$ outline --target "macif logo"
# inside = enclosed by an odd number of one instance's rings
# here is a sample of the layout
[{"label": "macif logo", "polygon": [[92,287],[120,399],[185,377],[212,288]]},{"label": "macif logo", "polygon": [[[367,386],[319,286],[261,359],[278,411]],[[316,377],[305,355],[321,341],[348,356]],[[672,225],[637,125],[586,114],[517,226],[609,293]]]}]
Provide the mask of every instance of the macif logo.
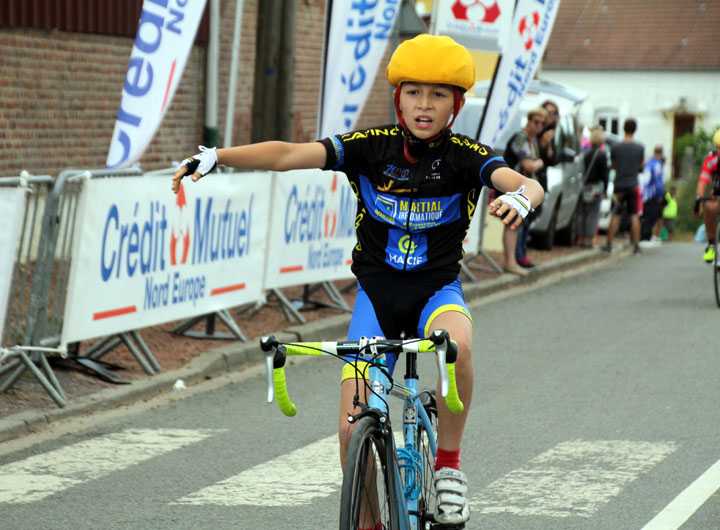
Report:
[{"label": "macif logo", "polygon": [[184,191],[184,186],[181,183],[176,199],[176,205],[177,207],[175,221],[172,225],[170,243],[170,259],[171,265],[185,264],[188,256],[190,244],[190,233],[189,224],[186,220],[187,210],[187,203]]}]

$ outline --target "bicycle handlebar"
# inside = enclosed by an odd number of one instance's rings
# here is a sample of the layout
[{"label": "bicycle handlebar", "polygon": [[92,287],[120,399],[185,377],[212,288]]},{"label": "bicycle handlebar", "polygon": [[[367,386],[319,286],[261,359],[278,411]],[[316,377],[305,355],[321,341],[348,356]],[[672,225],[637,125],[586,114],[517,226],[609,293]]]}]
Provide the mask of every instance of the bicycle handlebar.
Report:
[{"label": "bicycle handlebar", "polygon": [[455,373],[455,363],[457,356],[457,344],[449,338],[449,334],[444,330],[436,330],[428,339],[418,340],[361,339],[360,341],[310,342],[281,344],[273,335],[261,337],[260,344],[266,358],[268,394],[267,401],[271,403],[275,395],[280,410],[287,416],[294,416],[298,410],[289,398],[285,375],[285,363],[287,355],[315,355],[356,356],[370,352],[377,353],[378,346],[383,353],[405,353],[410,352],[423,353],[436,352],[441,381],[441,392],[450,411],[457,414],[462,413],[464,406],[458,395]]}]

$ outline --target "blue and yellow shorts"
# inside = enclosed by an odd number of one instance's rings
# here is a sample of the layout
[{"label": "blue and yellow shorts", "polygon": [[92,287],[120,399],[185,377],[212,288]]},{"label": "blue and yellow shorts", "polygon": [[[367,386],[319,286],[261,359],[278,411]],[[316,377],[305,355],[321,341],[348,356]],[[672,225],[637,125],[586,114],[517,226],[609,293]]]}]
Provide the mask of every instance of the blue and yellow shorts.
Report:
[{"label": "blue and yellow shorts", "polygon": [[[460,312],[472,320],[464,298],[461,284],[456,273],[451,276],[446,273],[438,274],[381,273],[359,278],[356,298],[348,334],[348,340],[358,340],[363,336],[368,337],[379,336],[389,338],[397,338],[426,337],[434,320],[441,314],[450,311]],[[348,359],[343,369],[342,381],[357,377],[358,372],[365,367],[362,359]],[[386,359],[389,371],[393,371],[398,354],[387,354]]]}]

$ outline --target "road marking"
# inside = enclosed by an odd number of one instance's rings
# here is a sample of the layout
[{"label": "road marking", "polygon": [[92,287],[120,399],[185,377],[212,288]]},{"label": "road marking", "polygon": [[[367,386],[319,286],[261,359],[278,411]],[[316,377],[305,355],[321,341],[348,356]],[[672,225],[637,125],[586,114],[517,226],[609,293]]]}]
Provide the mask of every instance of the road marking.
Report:
[{"label": "road marking", "polygon": [[514,471],[487,486],[479,495],[473,497],[470,503],[475,510],[485,514],[507,513],[521,516],[580,517],[590,517],[603,505],[619,494],[625,486],[660,462],[677,449],[677,444],[624,441],[585,441],[580,440],[563,443],[531,460],[525,467]]},{"label": "road marking", "polygon": [[0,503],[19,504],[29,503],[41,500],[63,489],[105,476],[152,458],[200,441],[223,430],[149,429],[130,429],[91,439],[5,465],[0,466]]},{"label": "road marking", "polygon": [[668,530],[680,528],[706,501],[712,495],[720,488],[720,459],[682,492],[641,530]]},{"label": "road marking", "polygon": [[[312,503],[314,499],[329,496],[341,488],[343,478],[339,458],[339,444],[337,433],[330,436],[242,472],[184,497],[170,504],[195,505],[296,507]],[[394,432],[395,440],[401,444],[402,432]]]},{"label": "road marking", "polygon": [[339,442],[336,434],[254,467],[234,476],[190,494],[171,504],[239,506],[237,505],[266,506],[297,506],[310,504],[314,498],[328,496],[341,487],[342,476],[339,458]]}]

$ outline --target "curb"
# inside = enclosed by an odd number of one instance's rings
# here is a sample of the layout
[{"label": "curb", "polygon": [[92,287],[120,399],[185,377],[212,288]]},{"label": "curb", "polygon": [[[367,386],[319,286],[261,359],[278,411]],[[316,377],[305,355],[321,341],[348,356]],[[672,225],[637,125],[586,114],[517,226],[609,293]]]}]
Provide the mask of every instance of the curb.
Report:
[{"label": "curb", "polygon": [[[136,381],[131,384],[102,390],[96,393],[78,397],[65,407],[44,411],[29,410],[0,419],[0,443],[39,431],[50,424],[72,417],[77,417],[115,408],[172,391],[174,383],[179,379],[189,384],[232,372],[261,362],[262,358],[256,341],[244,343],[235,342],[214,349],[194,358],[182,368],[169,372],[163,372],[149,379]],[[600,260],[606,259],[610,256],[598,249],[589,249],[539,265],[526,277],[504,274],[492,279],[463,284],[463,290],[468,303],[507,289],[524,284],[531,284],[542,278]],[[340,339],[345,336],[350,320],[350,315],[346,313],[302,325],[291,326],[275,334],[278,339],[286,341],[308,341]],[[611,255],[616,256],[627,253],[620,249]]]}]

